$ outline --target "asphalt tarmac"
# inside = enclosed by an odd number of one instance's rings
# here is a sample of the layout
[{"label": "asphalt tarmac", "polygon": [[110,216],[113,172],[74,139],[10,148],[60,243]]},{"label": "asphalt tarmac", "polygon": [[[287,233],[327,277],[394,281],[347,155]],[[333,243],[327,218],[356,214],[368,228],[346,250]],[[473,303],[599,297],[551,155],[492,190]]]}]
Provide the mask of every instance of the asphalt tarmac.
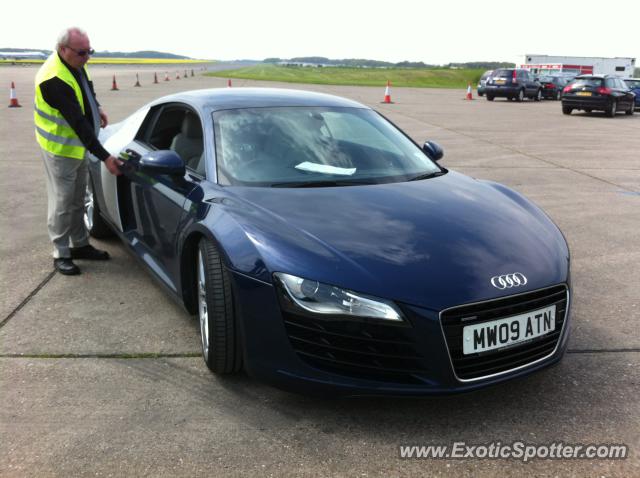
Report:
[{"label": "asphalt tarmac", "polygon": [[[471,394],[429,399],[317,399],[281,392],[247,377],[218,378],[209,373],[200,357],[198,322],[171,301],[117,240],[93,242],[111,253],[113,260],[103,263],[79,262],[84,274],[69,278],[52,272],[51,248],[46,231],[46,194],[43,165],[33,131],[33,83],[36,67],[0,67],[0,85],[6,88],[6,104],[0,104],[0,476],[383,476],[640,476],[640,141],[640,114],[608,118],[601,114],[562,116],[559,102],[464,101],[464,90],[391,88],[393,104],[382,104],[384,84],[378,88],[283,84],[233,80],[233,87],[264,85],[321,91],[351,98],[380,110],[420,143],[431,138],[445,149],[444,166],[475,177],[500,181],[518,190],[540,205],[562,229],[571,247],[574,291],[572,334],[568,353],[559,365],[527,378]],[[113,124],[150,100],[175,91],[227,86],[227,79],[203,77],[198,66],[193,77],[174,79],[179,68],[168,69],[171,81],[164,82],[165,69],[100,66],[91,69],[98,97]],[[489,444],[498,441],[504,444],[519,441],[535,444],[627,444],[630,456],[623,460],[534,460],[528,463],[502,459],[400,459],[399,445]],[[8,108],[10,81],[14,81],[22,108]],[[111,91],[112,75],[116,73],[119,91]],[[134,87],[136,71],[143,86]],[[156,70],[161,83],[151,83]]]}]

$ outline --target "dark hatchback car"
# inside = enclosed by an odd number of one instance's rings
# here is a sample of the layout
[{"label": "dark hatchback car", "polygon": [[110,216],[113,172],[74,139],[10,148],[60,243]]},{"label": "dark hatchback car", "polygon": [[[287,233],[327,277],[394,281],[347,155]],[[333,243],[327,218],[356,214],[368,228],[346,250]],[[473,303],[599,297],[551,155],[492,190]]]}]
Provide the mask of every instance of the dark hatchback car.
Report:
[{"label": "dark hatchback car", "polygon": [[563,88],[566,86],[569,80],[565,77],[559,76],[543,76],[539,78],[542,88],[542,96],[546,99],[561,100]]},{"label": "dark hatchback car", "polygon": [[493,101],[495,97],[505,97],[511,100],[522,101],[525,97],[539,101],[542,99],[542,88],[540,83],[525,69],[499,69],[494,71],[488,80],[485,87],[485,93],[488,101]]},{"label": "dark hatchback car", "polygon": [[477,85],[477,90],[478,96],[483,96],[485,93],[486,84],[487,80],[492,76],[493,70],[489,70],[485,72],[484,72],[480,78]]},{"label": "dark hatchback car", "polygon": [[280,89],[228,88],[179,93],[154,101],[100,134],[105,148],[125,161],[123,176],[110,175],[102,162],[92,160],[84,220],[93,236],[114,232],[157,280],[199,320],[204,363],[216,374],[242,371],[283,388],[307,392],[354,395],[407,394],[422,395],[468,391],[529,374],[558,362],[566,349],[570,326],[570,261],[568,245],[559,229],[542,210],[516,191],[495,182],[475,179],[439,166],[442,150],[429,141],[420,147],[379,113],[354,101],[324,94]]},{"label": "dark hatchback car", "polygon": [[630,88],[635,95],[635,105],[636,107],[640,107],[640,78],[630,78],[628,79],[624,79],[625,84]]},{"label": "dark hatchback car", "polygon": [[608,116],[613,117],[620,111],[625,111],[627,115],[633,115],[635,108],[635,96],[623,80],[615,76],[607,75],[582,75],[577,77],[563,89],[562,102],[562,112],[568,116],[574,110],[582,110],[589,113],[595,110],[605,112]]}]

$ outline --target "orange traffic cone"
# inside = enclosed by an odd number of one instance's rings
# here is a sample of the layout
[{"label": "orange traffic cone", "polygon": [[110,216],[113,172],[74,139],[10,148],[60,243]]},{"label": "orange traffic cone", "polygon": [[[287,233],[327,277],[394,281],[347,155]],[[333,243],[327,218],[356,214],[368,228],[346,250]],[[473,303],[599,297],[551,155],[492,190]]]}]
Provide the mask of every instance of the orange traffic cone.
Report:
[{"label": "orange traffic cone", "polygon": [[228,79],[227,87],[232,87],[232,84],[231,79]]},{"label": "orange traffic cone", "polygon": [[112,86],[111,90],[113,91],[117,91],[119,90],[117,86],[116,77],[117,76],[113,75]]},{"label": "orange traffic cone", "polygon": [[169,72],[165,72],[165,77],[164,81],[170,81],[170,79],[168,73]]},{"label": "orange traffic cone", "polygon": [[176,80],[179,80],[181,78],[179,72],[176,72]]},{"label": "orange traffic cone", "polygon": [[141,85],[139,81],[139,76],[136,72],[136,82],[134,86],[135,87],[141,87]]},{"label": "orange traffic cone", "polygon": [[465,99],[468,100],[473,100],[472,94],[472,90],[471,83],[468,83],[468,86],[466,95]]},{"label": "orange traffic cone", "polygon": [[158,73],[154,72],[154,82],[152,83],[157,84],[158,84],[158,79],[157,74]]},{"label": "orange traffic cone", "polygon": [[15,89],[15,85],[13,81],[11,82],[10,93],[10,102],[9,107],[11,108],[22,107],[19,103],[17,97]]},{"label": "orange traffic cone", "polygon": [[391,85],[389,80],[388,79],[387,84],[385,89],[385,93],[383,103],[392,103],[390,93],[390,87]]}]

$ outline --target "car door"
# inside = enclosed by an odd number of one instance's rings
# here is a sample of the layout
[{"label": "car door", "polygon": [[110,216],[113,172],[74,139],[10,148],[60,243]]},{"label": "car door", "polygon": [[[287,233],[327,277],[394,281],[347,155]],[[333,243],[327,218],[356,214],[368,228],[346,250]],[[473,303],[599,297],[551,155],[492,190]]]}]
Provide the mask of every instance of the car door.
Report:
[{"label": "car door", "polygon": [[[195,154],[198,147],[203,151],[202,123],[197,113],[187,105],[179,103],[171,103],[157,106],[151,109],[135,139],[120,155],[129,161],[125,174],[126,186],[121,190],[124,197],[120,202],[129,206],[120,211],[123,228],[132,245],[138,254],[164,283],[175,290],[179,274],[177,240],[184,214],[184,206],[186,198],[195,186],[192,176],[188,172],[183,176],[172,176],[164,174],[152,174],[140,171],[139,162],[144,155],[160,150],[173,150],[181,156],[189,153],[189,158],[184,158],[192,161],[194,168],[198,166],[200,155]],[[188,116],[191,120],[190,131],[186,131],[185,120]],[[192,138],[184,137],[191,133]],[[199,134],[193,134],[199,128]]]},{"label": "car door", "polygon": [[628,86],[623,80],[618,78],[616,82],[621,93],[621,95],[624,99],[624,108],[626,109],[630,108],[634,98]]}]

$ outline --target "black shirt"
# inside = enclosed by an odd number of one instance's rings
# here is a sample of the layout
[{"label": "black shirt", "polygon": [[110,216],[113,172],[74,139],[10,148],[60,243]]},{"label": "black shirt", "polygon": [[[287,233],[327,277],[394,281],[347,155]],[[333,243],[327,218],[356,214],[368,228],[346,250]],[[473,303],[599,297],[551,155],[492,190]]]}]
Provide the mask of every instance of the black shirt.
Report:
[{"label": "black shirt", "polygon": [[[93,125],[93,119],[91,109],[84,88],[80,87],[82,92],[85,109],[84,115],[74,92],[73,88],[58,77],[54,77],[45,81],[40,84],[40,89],[43,99],[52,107],[58,109],[64,118],[75,132],[86,148],[94,155],[101,160],[104,161],[110,154],[101,144],[96,136]],[[92,82],[87,78],[84,69],[80,70],[73,68],[60,58],[62,62],[74,76],[80,86],[82,83],[80,75],[84,75],[91,90],[91,94],[95,97],[95,93]]]}]

